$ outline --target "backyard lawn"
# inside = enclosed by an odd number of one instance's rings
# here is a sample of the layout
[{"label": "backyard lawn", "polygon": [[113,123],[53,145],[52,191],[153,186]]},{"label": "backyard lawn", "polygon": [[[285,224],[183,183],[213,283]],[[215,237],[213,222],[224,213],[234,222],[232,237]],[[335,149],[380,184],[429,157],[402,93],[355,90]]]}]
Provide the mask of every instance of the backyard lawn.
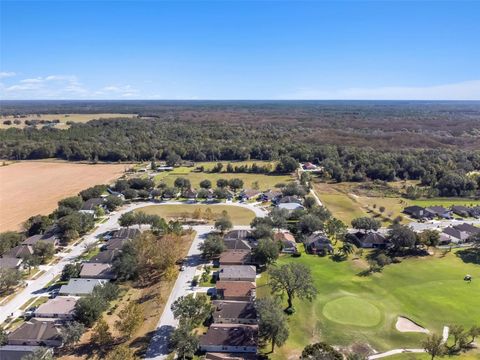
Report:
[{"label": "backyard lawn", "polygon": [[[480,266],[473,264],[466,264],[453,253],[449,253],[445,256],[437,255],[426,258],[412,258],[386,267],[383,272],[369,276],[357,275],[368,266],[364,260],[350,260],[342,262],[336,262],[327,257],[323,258],[304,254],[299,258],[283,257],[278,261],[279,265],[289,262],[301,262],[311,269],[318,292],[317,298],[311,303],[298,300],[294,302],[296,313],[289,318],[290,336],[286,344],[276,351],[272,359],[282,359],[297,358],[304,346],[309,343],[322,340],[334,345],[348,346],[355,343],[368,344],[377,351],[384,351],[402,347],[418,348],[425,335],[418,333],[401,333],[394,328],[398,315],[404,316],[433,332],[441,333],[444,325],[459,324],[469,327],[480,322],[480,309],[476,294],[480,293],[480,280],[467,283],[463,280],[465,274],[471,274],[474,279],[480,279]],[[265,274],[258,282],[258,297],[266,296],[269,291]]]},{"label": "backyard lawn", "polygon": [[148,214],[155,214],[167,219],[182,218],[192,218],[193,212],[198,209],[200,209],[203,215],[208,207],[213,215],[213,219],[209,219],[209,223],[213,223],[215,219],[221,216],[223,211],[227,211],[233,224],[236,225],[249,225],[255,216],[254,212],[246,208],[230,205],[214,204],[210,205],[192,204],[167,204],[163,205],[152,205],[140,208],[134,211],[142,211]]}]

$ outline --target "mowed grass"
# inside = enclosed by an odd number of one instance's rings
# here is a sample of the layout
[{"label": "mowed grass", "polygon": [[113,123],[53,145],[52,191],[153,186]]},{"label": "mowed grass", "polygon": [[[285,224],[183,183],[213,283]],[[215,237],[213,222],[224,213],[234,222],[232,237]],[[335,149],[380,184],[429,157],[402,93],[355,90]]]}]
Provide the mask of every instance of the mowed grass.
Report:
[{"label": "mowed grass", "polygon": [[[164,182],[169,186],[173,186],[175,179],[179,177],[184,177],[189,179],[193,188],[200,189],[200,182],[205,179],[212,181],[212,188],[216,187],[216,181],[219,179],[225,179],[229,180],[235,178],[243,180],[245,189],[254,188],[257,184],[259,189],[263,191],[274,188],[276,184],[290,182],[294,178],[290,175],[276,175],[262,174],[240,173],[222,173],[194,172],[194,167],[179,167],[170,172],[162,172],[154,177],[156,183]],[[195,167],[200,166],[201,165],[197,163]],[[212,163],[208,163],[213,167]]]},{"label": "mowed grass", "polygon": [[409,204],[416,205],[424,207],[433,206],[439,206],[450,207],[456,205],[472,206],[476,206],[480,205],[480,200],[469,199],[461,198],[433,198],[431,199],[408,200]]},{"label": "mowed grass", "polygon": [[[394,355],[384,358],[386,360],[431,360],[431,356],[427,354],[423,353],[405,353],[401,354]],[[467,353],[463,353],[458,355],[440,357],[437,359],[448,360],[480,360],[480,351],[474,350]]]},{"label": "mowed grass", "polygon": [[222,216],[222,212],[226,211],[231,220],[234,225],[249,225],[255,216],[255,213],[249,209],[238,206],[217,204],[210,205],[192,204],[167,204],[163,205],[152,205],[140,208],[134,211],[142,211],[148,214],[154,214],[169,220],[172,219],[186,217],[192,217],[194,211],[200,208],[202,215],[208,207],[212,212],[214,219],[210,220],[209,223],[215,222],[215,218]]},{"label": "mowed grass", "polygon": [[[283,257],[278,261],[279,265],[291,262],[303,263],[310,268],[318,291],[318,297],[311,303],[296,299],[294,303],[296,311],[289,319],[290,336],[286,344],[275,352],[272,359],[287,359],[297,356],[308,343],[322,340],[334,345],[348,346],[354,343],[369,343],[376,351],[385,351],[396,348],[419,348],[426,335],[417,333],[401,333],[394,328],[398,315],[405,316],[433,332],[441,334],[444,325],[459,324],[469,327],[480,322],[480,308],[478,304],[478,295],[480,291],[480,280],[469,283],[463,281],[465,274],[471,274],[475,280],[480,278],[480,266],[473,264],[466,264],[452,252],[443,257],[437,256],[407,259],[398,264],[389,265],[380,273],[366,277],[357,275],[368,266],[364,260],[350,260],[336,263],[327,257],[323,258],[304,254],[299,258]],[[265,273],[258,282],[258,297],[266,296],[269,292]]]}]

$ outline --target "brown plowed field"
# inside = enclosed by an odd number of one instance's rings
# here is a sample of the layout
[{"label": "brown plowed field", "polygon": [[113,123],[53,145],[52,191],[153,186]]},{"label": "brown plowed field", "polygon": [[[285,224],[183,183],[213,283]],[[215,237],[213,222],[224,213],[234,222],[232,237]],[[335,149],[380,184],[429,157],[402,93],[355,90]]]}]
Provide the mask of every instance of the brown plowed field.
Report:
[{"label": "brown plowed field", "polygon": [[48,214],[55,209],[60,199],[77,194],[81,190],[97,184],[109,183],[123,174],[127,164],[96,164],[96,165],[61,162],[28,161],[15,163],[0,167],[0,231],[13,230],[18,230],[23,222],[31,216],[38,214]]}]

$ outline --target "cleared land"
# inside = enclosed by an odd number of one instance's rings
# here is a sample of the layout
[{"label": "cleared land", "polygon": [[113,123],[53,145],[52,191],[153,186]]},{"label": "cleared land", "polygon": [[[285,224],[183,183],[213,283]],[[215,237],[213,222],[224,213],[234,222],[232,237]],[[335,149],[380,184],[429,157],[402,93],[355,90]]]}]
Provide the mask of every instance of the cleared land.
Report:
[{"label": "cleared land", "polygon": [[177,205],[171,204],[173,205],[153,205],[144,207],[136,210],[137,211],[142,211],[148,214],[155,214],[167,219],[192,218],[195,211],[200,209],[202,218],[206,210],[210,209],[213,216],[209,221],[209,223],[215,222],[215,219],[221,216],[223,211],[227,212],[232,222],[236,225],[249,225],[255,216],[254,212],[248,209],[237,206],[221,205],[207,205],[193,204]]},{"label": "cleared land", "polygon": [[[164,182],[169,186],[173,186],[174,182],[177,177],[184,177],[189,179],[193,188],[200,188],[199,183],[203,180],[210,180],[212,183],[212,187],[215,187],[217,179],[228,179],[239,178],[243,180],[245,189],[253,188],[258,185],[259,190],[266,190],[274,188],[276,184],[292,181],[292,176],[288,175],[253,174],[251,173],[230,173],[222,172],[218,173],[200,172],[193,171],[199,166],[203,166],[206,171],[211,169],[215,166],[216,162],[207,162],[203,163],[196,163],[194,167],[179,167],[169,172],[162,172],[155,176],[156,183]],[[273,163],[269,162],[255,161],[246,161],[244,162],[232,162],[233,166],[249,165],[250,166],[255,162],[257,165],[262,166]],[[225,168],[228,162],[222,162]]]},{"label": "cleared land", "polygon": [[47,214],[55,209],[59,200],[68,196],[76,195],[81,190],[97,184],[108,183],[122,175],[127,165],[123,164],[99,164],[93,165],[62,162],[51,162],[30,161],[26,162],[19,162],[0,167],[0,231],[17,230],[28,217],[38,214]]},{"label": "cleared land", "polygon": [[[304,346],[312,342],[322,340],[334,345],[348,346],[355,343],[368,344],[376,350],[381,352],[397,348],[419,348],[426,334],[396,331],[395,326],[398,316],[405,316],[432,332],[441,334],[444,325],[459,324],[470,327],[480,320],[480,310],[476,295],[480,290],[480,281],[468,283],[463,280],[465,274],[470,274],[475,278],[480,277],[480,269],[478,265],[464,262],[453,252],[443,256],[439,254],[431,257],[407,259],[398,264],[389,265],[380,273],[365,277],[358,274],[368,266],[364,259],[336,262],[327,257],[323,258],[304,254],[299,258],[283,257],[278,261],[279,265],[290,262],[301,262],[311,269],[318,292],[317,298],[311,303],[304,301],[294,300],[296,313],[289,317],[290,336],[286,344],[276,351],[272,359],[284,359],[297,358]],[[266,275],[263,275],[257,284],[259,297],[266,296],[269,292]]]},{"label": "cleared land", "polygon": [[[49,121],[58,120],[61,122],[54,126],[59,129],[64,129],[68,128],[67,122],[77,122],[84,123],[96,119],[128,118],[132,118],[138,116],[135,114],[104,113],[98,114],[40,114],[40,116],[34,115],[30,115],[24,118],[14,118],[14,116],[4,116],[0,117],[0,129],[17,128],[25,128],[25,120],[44,120]],[[13,124],[7,125],[2,123],[7,120],[11,120]],[[13,123],[14,120],[18,120],[22,123],[17,125]],[[43,125],[39,123],[38,127],[42,127]]]}]

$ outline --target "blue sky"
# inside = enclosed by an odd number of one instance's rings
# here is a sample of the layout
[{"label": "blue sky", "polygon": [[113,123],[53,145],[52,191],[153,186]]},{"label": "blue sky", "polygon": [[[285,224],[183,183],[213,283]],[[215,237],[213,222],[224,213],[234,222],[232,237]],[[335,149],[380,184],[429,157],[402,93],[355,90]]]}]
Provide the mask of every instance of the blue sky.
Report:
[{"label": "blue sky", "polygon": [[334,1],[330,2],[240,1],[211,2],[117,1],[0,1],[0,99],[480,99],[480,2],[410,1]]}]

